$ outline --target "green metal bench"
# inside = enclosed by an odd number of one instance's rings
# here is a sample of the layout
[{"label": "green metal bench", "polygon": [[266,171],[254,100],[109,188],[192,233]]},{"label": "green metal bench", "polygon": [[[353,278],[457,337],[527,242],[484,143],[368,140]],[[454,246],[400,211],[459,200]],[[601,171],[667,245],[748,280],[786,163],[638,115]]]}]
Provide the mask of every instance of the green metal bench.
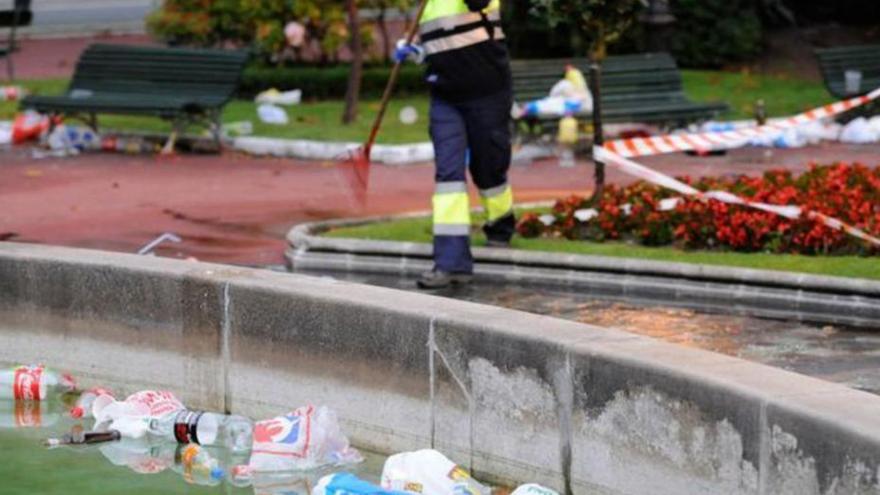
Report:
[{"label": "green metal bench", "polygon": [[[874,89],[880,87],[880,45],[855,45],[815,50],[825,84],[830,93],[839,98],[851,97],[865,94]],[[846,88],[845,72],[851,70],[861,71],[862,76],[860,87],[856,93],[847,93]]]},{"label": "green metal bench", "polygon": [[[729,108],[725,103],[700,103],[689,100],[683,90],[681,75],[674,59],[668,53],[647,53],[634,55],[612,56],[603,61],[601,79],[602,122],[629,122],[650,123],[673,126],[714,118]],[[563,77],[564,67],[571,63],[588,76],[590,62],[586,59],[545,59],[541,60],[512,60],[514,98],[521,103],[546,97],[554,84]],[[522,119],[533,133],[536,127],[542,130],[557,125],[558,117],[529,117]],[[589,118],[589,113],[575,116],[581,119]]]},{"label": "green metal bench", "polygon": [[237,91],[242,71],[249,57],[247,52],[235,51],[170,48],[145,46],[95,44],[90,46],[78,60],[73,78],[65,95],[56,96],[31,96],[24,99],[20,106],[49,114],[81,118],[94,129],[98,127],[97,114],[120,114],[153,116],[173,122],[171,142],[191,124],[206,122],[219,146],[222,109]]}]

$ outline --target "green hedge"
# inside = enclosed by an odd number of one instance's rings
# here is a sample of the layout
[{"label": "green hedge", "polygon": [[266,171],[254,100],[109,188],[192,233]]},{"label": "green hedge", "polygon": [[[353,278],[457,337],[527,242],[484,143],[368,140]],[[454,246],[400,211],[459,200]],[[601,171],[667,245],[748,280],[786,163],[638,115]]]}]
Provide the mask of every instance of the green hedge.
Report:
[{"label": "green hedge", "polygon": [[[270,67],[254,65],[247,68],[244,72],[240,92],[245,97],[252,96],[259,92],[273,87],[281,90],[302,89],[304,99],[332,99],[343,98],[346,91],[349,72],[349,67],[345,65],[326,67],[305,66],[297,67]],[[400,95],[422,94],[428,91],[424,80],[424,67],[406,64],[402,69],[395,94]],[[364,68],[362,87],[362,97],[381,97],[389,77],[391,68],[386,66],[376,66]]]}]

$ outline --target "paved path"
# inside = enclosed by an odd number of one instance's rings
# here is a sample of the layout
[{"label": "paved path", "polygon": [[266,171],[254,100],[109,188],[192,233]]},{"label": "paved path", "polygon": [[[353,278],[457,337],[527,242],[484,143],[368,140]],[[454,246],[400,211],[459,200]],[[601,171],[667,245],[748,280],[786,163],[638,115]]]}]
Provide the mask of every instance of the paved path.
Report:
[{"label": "paved path", "polygon": [[[182,236],[185,242],[162,249],[161,255],[246,264],[281,264],[285,231],[293,224],[307,220],[380,214],[429,209],[432,186],[431,165],[400,167],[374,166],[368,207],[357,209],[350,201],[335,164],[249,157],[231,152],[218,156],[183,156],[170,160],[114,154],[92,154],[74,158],[33,160],[26,148],[0,151],[0,238],[132,252],[163,232],[170,231]],[[803,170],[812,159],[824,162],[845,159],[879,165],[880,147],[833,145],[824,147],[778,152],[766,158],[763,150],[741,150],[721,158],[698,158],[679,155],[654,158],[649,162],[663,172],[695,176],[738,172],[755,173],[782,166],[795,170]],[[510,176],[519,202],[549,199],[573,193],[587,194],[593,167],[584,162],[573,168],[559,168],[552,159],[514,168]],[[608,180],[621,183],[631,180],[612,170]]]}]

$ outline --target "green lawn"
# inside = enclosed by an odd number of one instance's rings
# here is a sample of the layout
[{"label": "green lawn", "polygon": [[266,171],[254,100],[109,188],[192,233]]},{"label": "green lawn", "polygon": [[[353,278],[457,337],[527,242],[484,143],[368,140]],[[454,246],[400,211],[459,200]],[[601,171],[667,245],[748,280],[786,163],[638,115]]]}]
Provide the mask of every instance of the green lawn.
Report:
[{"label": "green lawn", "polygon": [[[706,251],[686,251],[669,247],[654,248],[617,242],[602,243],[549,239],[527,239],[515,237],[513,241],[514,248],[532,251],[543,251],[576,254],[634,258],[651,260],[740,267],[808,273],[812,274],[880,280],[880,264],[876,258],[849,256],[830,257]],[[429,218],[417,218],[331,230],[323,235],[330,237],[418,242],[431,243],[431,223]],[[473,245],[483,245],[486,239],[480,234],[474,234]]]},{"label": "green lawn", "polygon": [[[788,115],[832,101],[820,83],[808,82],[784,77],[708,71],[683,71],[684,83],[690,97],[699,101],[727,101],[732,109],[724,118],[747,118],[752,116],[754,102],[759,98],[765,99],[769,116]],[[339,121],[343,105],[341,101],[310,102],[287,109],[291,124],[283,126],[264,124],[257,119],[255,103],[237,99],[226,107],[223,117],[224,122],[252,121],[255,135],[273,137],[336,140],[359,142],[365,140],[379,103],[373,99],[362,103],[360,118],[354,125],[342,126]],[[378,142],[389,143],[405,143],[427,140],[427,96],[393,99],[385,120]],[[102,128],[154,132],[167,132],[171,126],[157,119],[123,116],[101,116]],[[67,85],[66,80],[27,80],[21,84],[37,94],[61,94]],[[419,121],[411,126],[401,123],[398,116],[400,109],[407,105],[415,106],[419,115]],[[19,105],[14,102],[0,102],[0,120],[12,119]]]}]

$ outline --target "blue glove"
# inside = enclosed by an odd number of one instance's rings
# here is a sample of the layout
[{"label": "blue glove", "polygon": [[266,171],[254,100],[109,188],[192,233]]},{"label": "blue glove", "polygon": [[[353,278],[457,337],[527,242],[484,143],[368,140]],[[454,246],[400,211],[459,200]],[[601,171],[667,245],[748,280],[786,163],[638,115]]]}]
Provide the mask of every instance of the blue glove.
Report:
[{"label": "blue glove", "polygon": [[419,44],[407,44],[405,40],[399,40],[393,55],[393,59],[395,62],[402,63],[408,60],[410,60],[420,65],[424,61],[425,55],[424,49]]}]

